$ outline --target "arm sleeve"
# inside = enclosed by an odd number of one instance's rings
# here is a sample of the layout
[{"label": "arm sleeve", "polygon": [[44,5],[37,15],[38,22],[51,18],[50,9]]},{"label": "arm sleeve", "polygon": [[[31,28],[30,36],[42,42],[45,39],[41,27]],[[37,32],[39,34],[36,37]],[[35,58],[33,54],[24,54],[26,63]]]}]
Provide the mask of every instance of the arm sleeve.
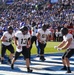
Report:
[{"label": "arm sleeve", "polygon": [[73,35],[68,35],[67,38],[67,40],[73,37],[71,36]]}]

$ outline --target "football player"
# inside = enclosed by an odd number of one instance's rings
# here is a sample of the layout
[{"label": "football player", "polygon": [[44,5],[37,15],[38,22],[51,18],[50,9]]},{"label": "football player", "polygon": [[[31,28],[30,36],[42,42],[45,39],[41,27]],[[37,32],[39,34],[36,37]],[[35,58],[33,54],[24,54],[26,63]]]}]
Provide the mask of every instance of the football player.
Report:
[{"label": "football player", "polygon": [[34,42],[35,42],[35,43],[37,50],[37,56],[39,56],[40,52],[40,47],[39,49],[38,41],[36,36],[38,31],[38,27],[36,26],[34,26],[32,31],[31,44],[31,48],[32,50],[32,46]]},{"label": "football player", "polygon": [[69,33],[68,34],[68,29],[67,28],[63,28],[61,31],[61,32],[63,36],[63,40],[59,45],[54,47],[55,48],[59,49],[57,50],[62,50],[67,49],[63,55],[62,57],[63,67],[61,70],[67,70],[67,73],[71,73],[70,66],[69,58],[74,54],[74,42],[73,35]]},{"label": "football player", "polygon": [[27,70],[28,72],[32,72],[32,71],[29,66],[30,66],[29,53],[29,48],[31,44],[30,38],[30,34],[28,34],[28,28],[26,26],[22,26],[20,29],[20,31],[17,31],[15,34],[15,40],[14,41],[16,46],[16,50],[15,57],[12,59],[11,68],[14,69],[14,63],[18,58],[21,53],[22,53],[24,57],[24,61],[26,58],[26,62]]},{"label": "football player", "polygon": [[2,46],[1,51],[1,62],[3,65],[4,61],[4,56],[6,52],[7,48],[11,53],[10,55],[8,61],[10,64],[11,62],[12,57],[13,59],[14,49],[12,45],[12,41],[14,37],[14,35],[13,28],[10,26],[8,26],[7,30],[8,28],[8,30],[4,32],[2,37],[1,38],[2,44],[1,48]]},{"label": "football player", "polygon": [[46,25],[44,23],[41,29],[39,29],[37,36],[38,42],[40,49],[40,60],[43,61],[45,60],[44,55],[44,49],[46,46],[46,44],[49,39],[49,30],[48,30]]}]

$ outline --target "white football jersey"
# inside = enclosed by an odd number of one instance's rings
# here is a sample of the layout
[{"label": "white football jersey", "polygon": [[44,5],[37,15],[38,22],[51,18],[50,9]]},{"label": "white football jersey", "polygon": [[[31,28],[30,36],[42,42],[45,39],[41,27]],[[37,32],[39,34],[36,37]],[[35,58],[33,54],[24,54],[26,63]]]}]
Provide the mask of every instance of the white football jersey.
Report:
[{"label": "white football jersey", "polygon": [[21,49],[18,49],[18,47],[16,47],[16,51],[19,52],[23,51],[22,50],[22,46],[27,46],[28,39],[30,38],[30,34],[28,33],[24,35],[23,35],[21,31],[17,31],[15,34],[15,38],[16,36],[18,38],[17,43],[18,46],[21,46]]},{"label": "white football jersey", "polygon": [[37,30],[35,26],[32,31],[32,36],[36,36],[36,35],[38,31],[38,28]]},{"label": "white football jersey", "polygon": [[[7,31],[3,33],[3,36],[7,37],[4,39],[8,41],[7,42],[3,42],[1,43],[7,46],[10,45],[13,38],[15,34],[14,32],[11,34]],[[11,40],[11,41],[10,42],[10,40]]]},{"label": "white football jersey", "polygon": [[30,34],[29,33],[24,35],[23,35],[21,31],[17,31],[15,34],[15,37],[19,38],[18,39],[18,45],[22,46],[26,46],[28,41],[28,38],[30,38]]},{"label": "white football jersey", "polygon": [[46,39],[48,38],[46,38],[50,33],[48,29],[45,31],[44,31],[41,29],[37,32],[40,33],[40,39],[42,42],[43,40],[45,44],[46,43]]},{"label": "white football jersey", "polygon": [[72,49],[73,48],[74,50],[74,42],[73,35],[69,33],[65,36],[63,36],[63,38],[65,42],[69,39],[72,38],[72,41],[69,47],[67,47]]}]

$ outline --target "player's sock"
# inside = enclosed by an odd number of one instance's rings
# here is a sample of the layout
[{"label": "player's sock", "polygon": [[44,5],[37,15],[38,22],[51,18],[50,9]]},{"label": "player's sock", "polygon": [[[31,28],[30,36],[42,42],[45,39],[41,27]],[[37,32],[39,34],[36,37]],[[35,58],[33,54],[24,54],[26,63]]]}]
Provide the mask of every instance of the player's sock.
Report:
[{"label": "player's sock", "polygon": [[8,58],[8,61],[11,65],[11,60],[12,59]]},{"label": "player's sock", "polygon": [[65,65],[62,69],[61,67],[61,70],[67,70],[67,67]]},{"label": "player's sock", "polygon": [[31,70],[28,66],[27,68],[27,72],[32,72],[34,70]]},{"label": "player's sock", "polygon": [[1,64],[4,64],[4,60],[1,60]]},{"label": "player's sock", "polygon": [[14,64],[11,64],[11,69],[14,69]]},{"label": "player's sock", "polygon": [[71,73],[70,67],[67,67],[67,73]]}]

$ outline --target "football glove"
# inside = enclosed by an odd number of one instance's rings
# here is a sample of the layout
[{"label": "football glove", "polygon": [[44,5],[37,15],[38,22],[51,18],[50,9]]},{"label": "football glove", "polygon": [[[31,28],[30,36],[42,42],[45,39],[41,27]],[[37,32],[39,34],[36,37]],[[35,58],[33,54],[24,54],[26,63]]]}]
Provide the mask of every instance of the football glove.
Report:
[{"label": "football glove", "polygon": [[54,46],[54,49],[57,49],[58,47],[59,46]]},{"label": "football glove", "polygon": [[63,49],[61,48],[57,48],[58,51],[61,51]]}]

